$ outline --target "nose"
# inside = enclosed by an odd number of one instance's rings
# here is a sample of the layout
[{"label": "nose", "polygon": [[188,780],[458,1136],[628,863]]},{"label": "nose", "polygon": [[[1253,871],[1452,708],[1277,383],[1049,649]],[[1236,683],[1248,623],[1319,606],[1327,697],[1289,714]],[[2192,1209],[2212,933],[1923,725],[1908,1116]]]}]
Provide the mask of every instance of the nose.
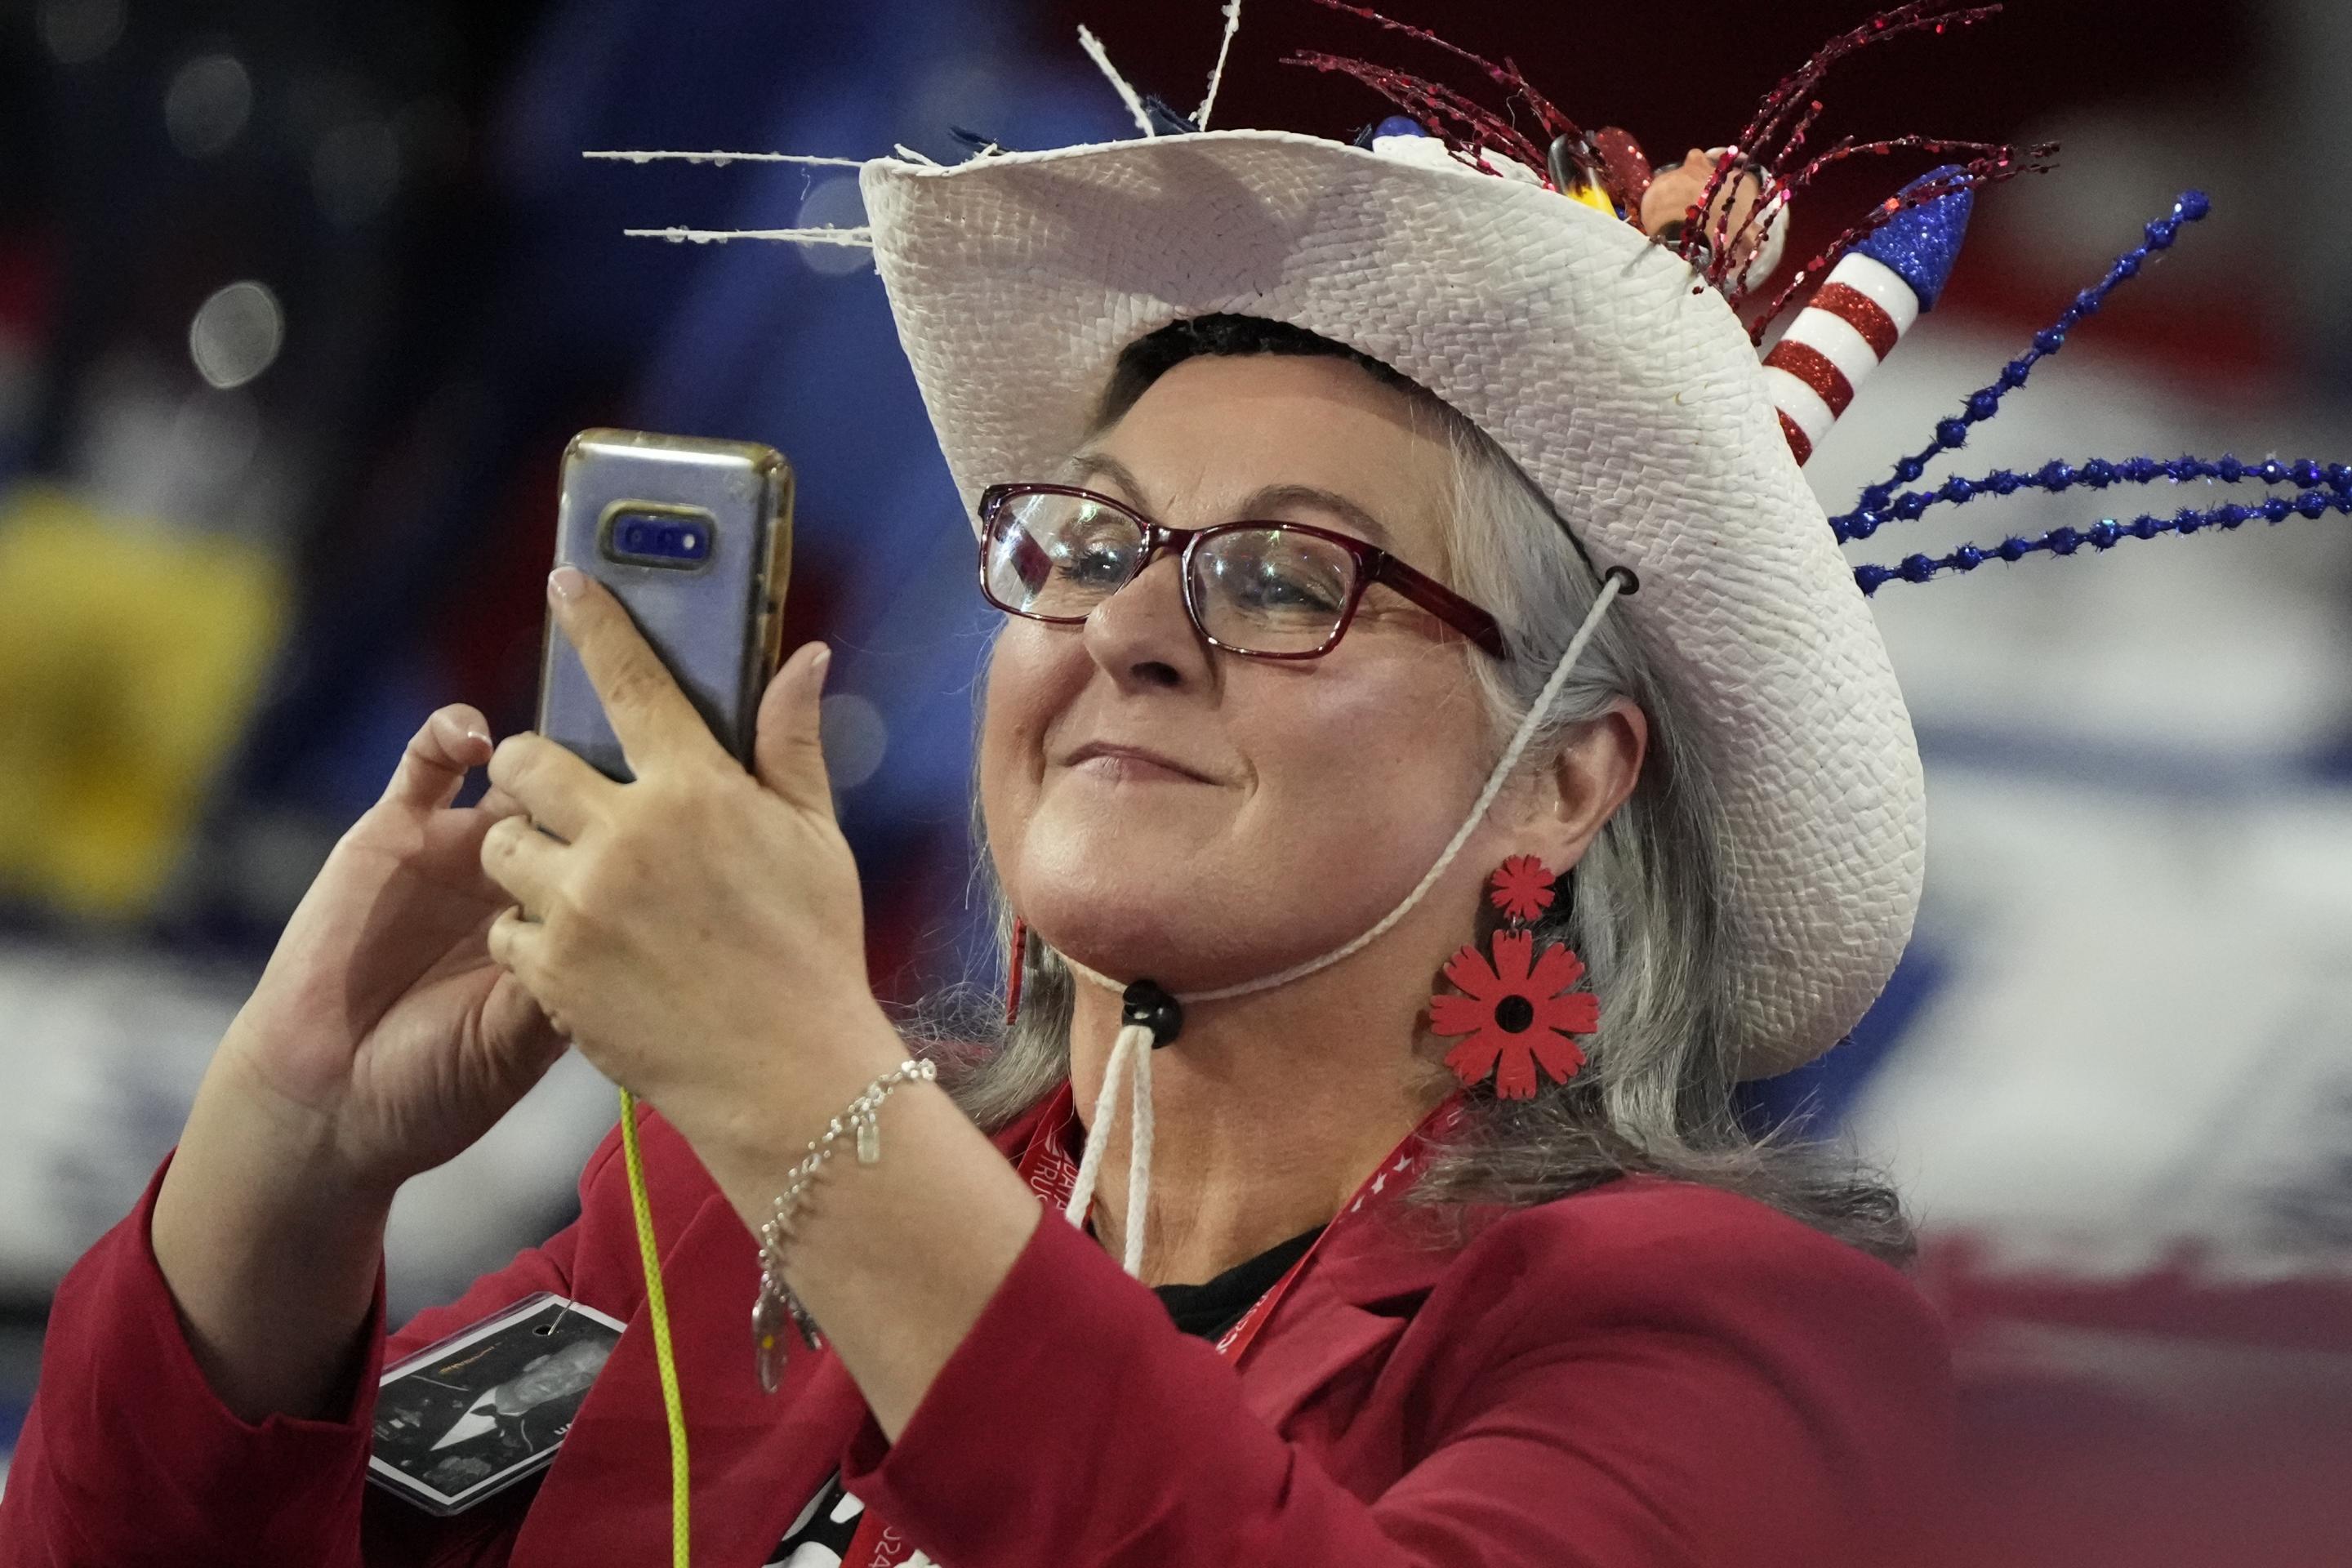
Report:
[{"label": "nose", "polygon": [[1177,689],[1205,684],[1210,678],[1210,648],[1192,623],[1182,601],[1181,563],[1176,551],[1160,553],[1134,578],[1094,607],[1083,627],[1083,639],[1090,658],[1123,690]]}]

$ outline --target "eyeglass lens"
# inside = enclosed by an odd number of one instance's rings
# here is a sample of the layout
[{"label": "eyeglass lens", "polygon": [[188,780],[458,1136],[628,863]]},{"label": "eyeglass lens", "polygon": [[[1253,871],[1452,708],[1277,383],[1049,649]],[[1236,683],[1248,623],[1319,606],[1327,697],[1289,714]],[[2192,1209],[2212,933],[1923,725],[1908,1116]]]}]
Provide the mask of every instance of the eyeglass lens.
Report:
[{"label": "eyeglass lens", "polygon": [[[1279,654],[1314,652],[1329,643],[1347,611],[1354,585],[1357,563],[1347,549],[1310,533],[1268,525],[1222,530],[1201,540],[1192,552],[1190,590],[1202,630],[1221,645],[1244,651]],[[1144,535],[1131,518],[1083,497],[1034,492],[1009,497],[992,519],[985,578],[989,595],[1016,615],[1077,620],[1133,578],[1139,568]]]}]

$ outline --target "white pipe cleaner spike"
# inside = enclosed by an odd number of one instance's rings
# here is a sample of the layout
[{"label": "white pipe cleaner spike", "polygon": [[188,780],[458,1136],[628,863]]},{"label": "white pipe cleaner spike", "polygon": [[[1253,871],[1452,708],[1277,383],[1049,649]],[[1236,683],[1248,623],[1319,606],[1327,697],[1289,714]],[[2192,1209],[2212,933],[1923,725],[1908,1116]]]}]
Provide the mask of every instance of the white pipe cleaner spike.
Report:
[{"label": "white pipe cleaner spike", "polygon": [[682,162],[723,167],[733,163],[768,163],[861,168],[866,161],[854,158],[781,153],[774,153],[594,150],[582,152],[583,159],[624,162],[639,164],[656,162]]},{"label": "white pipe cleaner spike", "polygon": [[1157,132],[1139,95],[1111,64],[1100,41],[1088,28],[1082,25],[1077,27],[1078,40],[1082,48],[1114,87],[1137,124],[1146,137],[1155,136]]},{"label": "white pipe cleaner spike", "polygon": [[1238,30],[1242,0],[1229,0],[1223,9],[1224,26],[1216,59],[1202,99],[1192,118],[1196,129],[1205,132],[1209,127],[1209,117],[1220,86],[1230,47]]},{"label": "white pipe cleaner spike", "polygon": [[712,244],[745,239],[802,244],[818,244],[870,248],[873,243],[870,228],[863,226],[824,226],[773,229],[712,230],[680,227],[624,229],[624,237],[658,238],[676,243]]}]

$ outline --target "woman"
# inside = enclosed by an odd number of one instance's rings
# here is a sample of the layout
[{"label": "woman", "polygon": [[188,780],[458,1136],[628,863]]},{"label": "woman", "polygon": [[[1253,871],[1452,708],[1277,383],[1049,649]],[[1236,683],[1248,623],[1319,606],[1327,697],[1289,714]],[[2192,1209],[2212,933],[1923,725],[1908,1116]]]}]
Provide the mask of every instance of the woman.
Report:
[{"label": "woman", "polygon": [[[385,1341],[378,1281],[383,1214],[399,1183],[467,1146],[572,1042],[653,1107],[641,1127],[692,1458],[695,1562],[936,1561],[961,1568],[1042,1564],[1846,1563],[1898,1558],[1934,1492],[1948,1392],[1937,1330],[1900,1273],[1905,1232],[1885,1193],[1749,1143],[1729,1110],[1734,1079],[1824,1049],[1882,984],[1916,901],[1917,765],[1876,637],[1778,432],[1738,322],[1673,254],[1536,183],[1277,133],[1234,132],[980,160],[956,170],[868,165],[877,257],[950,463],[982,515],[984,588],[1004,609],[982,721],[978,803],[1027,981],[1008,1040],[926,1079],[866,985],[856,871],[833,820],[815,725],[826,650],[801,648],[767,689],[751,773],[724,756],[608,595],[558,573],[551,613],[599,686],[637,779],[617,785],[535,735],[492,743],[472,709],[436,712],[315,883],[210,1070],[174,1159],[61,1291],[41,1393],[6,1499],[0,1562],[649,1563],[670,1537],[662,1397],[626,1187],[610,1139],[583,1175],[579,1222]],[[630,1321],[542,1482],[440,1519],[362,1486],[377,1370],[541,1289]],[[1580,953],[1600,1020],[1547,1031],[1472,988],[1507,940]],[[763,1394],[743,1317],[788,1294],[827,1346],[788,1353]],[[812,1142],[862,1118],[858,1147],[803,1194],[794,1169]],[[1151,1086],[1125,1118],[1108,1069],[1139,1028]],[[1506,884],[1501,933],[1487,874],[1529,857],[1560,878]],[[448,806],[467,770],[487,762],[494,788],[477,809]],[[1181,1003],[1122,1021],[1120,985]],[[1467,991],[1489,1024],[1436,1037]]]}]

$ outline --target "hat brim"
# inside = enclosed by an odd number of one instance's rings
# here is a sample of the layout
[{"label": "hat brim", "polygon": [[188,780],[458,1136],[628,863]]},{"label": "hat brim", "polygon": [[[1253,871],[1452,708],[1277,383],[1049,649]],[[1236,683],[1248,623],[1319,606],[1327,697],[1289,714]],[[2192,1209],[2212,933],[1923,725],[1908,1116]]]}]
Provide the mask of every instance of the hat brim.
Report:
[{"label": "hat brim", "polygon": [[1878,630],[1780,428],[1756,352],[1727,303],[1675,256],[1621,222],[1538,185],[1286,132],[1235,130],[983,157],[950,168],[877,159],[860,175],[877,268],[949,467],[969,507],[990,482],[1045,473],[1072,451],[1123,347],[1178,318],[1225,311],[1294,323],[1381,360],[1442,398],[1491,436],[1548,496],[1597,563],[1633,569],[1640,591],[1621,603],[1689,716],[1722,801],[1732,970],[1748,1077],[1786,1070],[1837,1043],[1882,990],[1910,935],[1924,872],[1924,785],[1912,727]]}]

